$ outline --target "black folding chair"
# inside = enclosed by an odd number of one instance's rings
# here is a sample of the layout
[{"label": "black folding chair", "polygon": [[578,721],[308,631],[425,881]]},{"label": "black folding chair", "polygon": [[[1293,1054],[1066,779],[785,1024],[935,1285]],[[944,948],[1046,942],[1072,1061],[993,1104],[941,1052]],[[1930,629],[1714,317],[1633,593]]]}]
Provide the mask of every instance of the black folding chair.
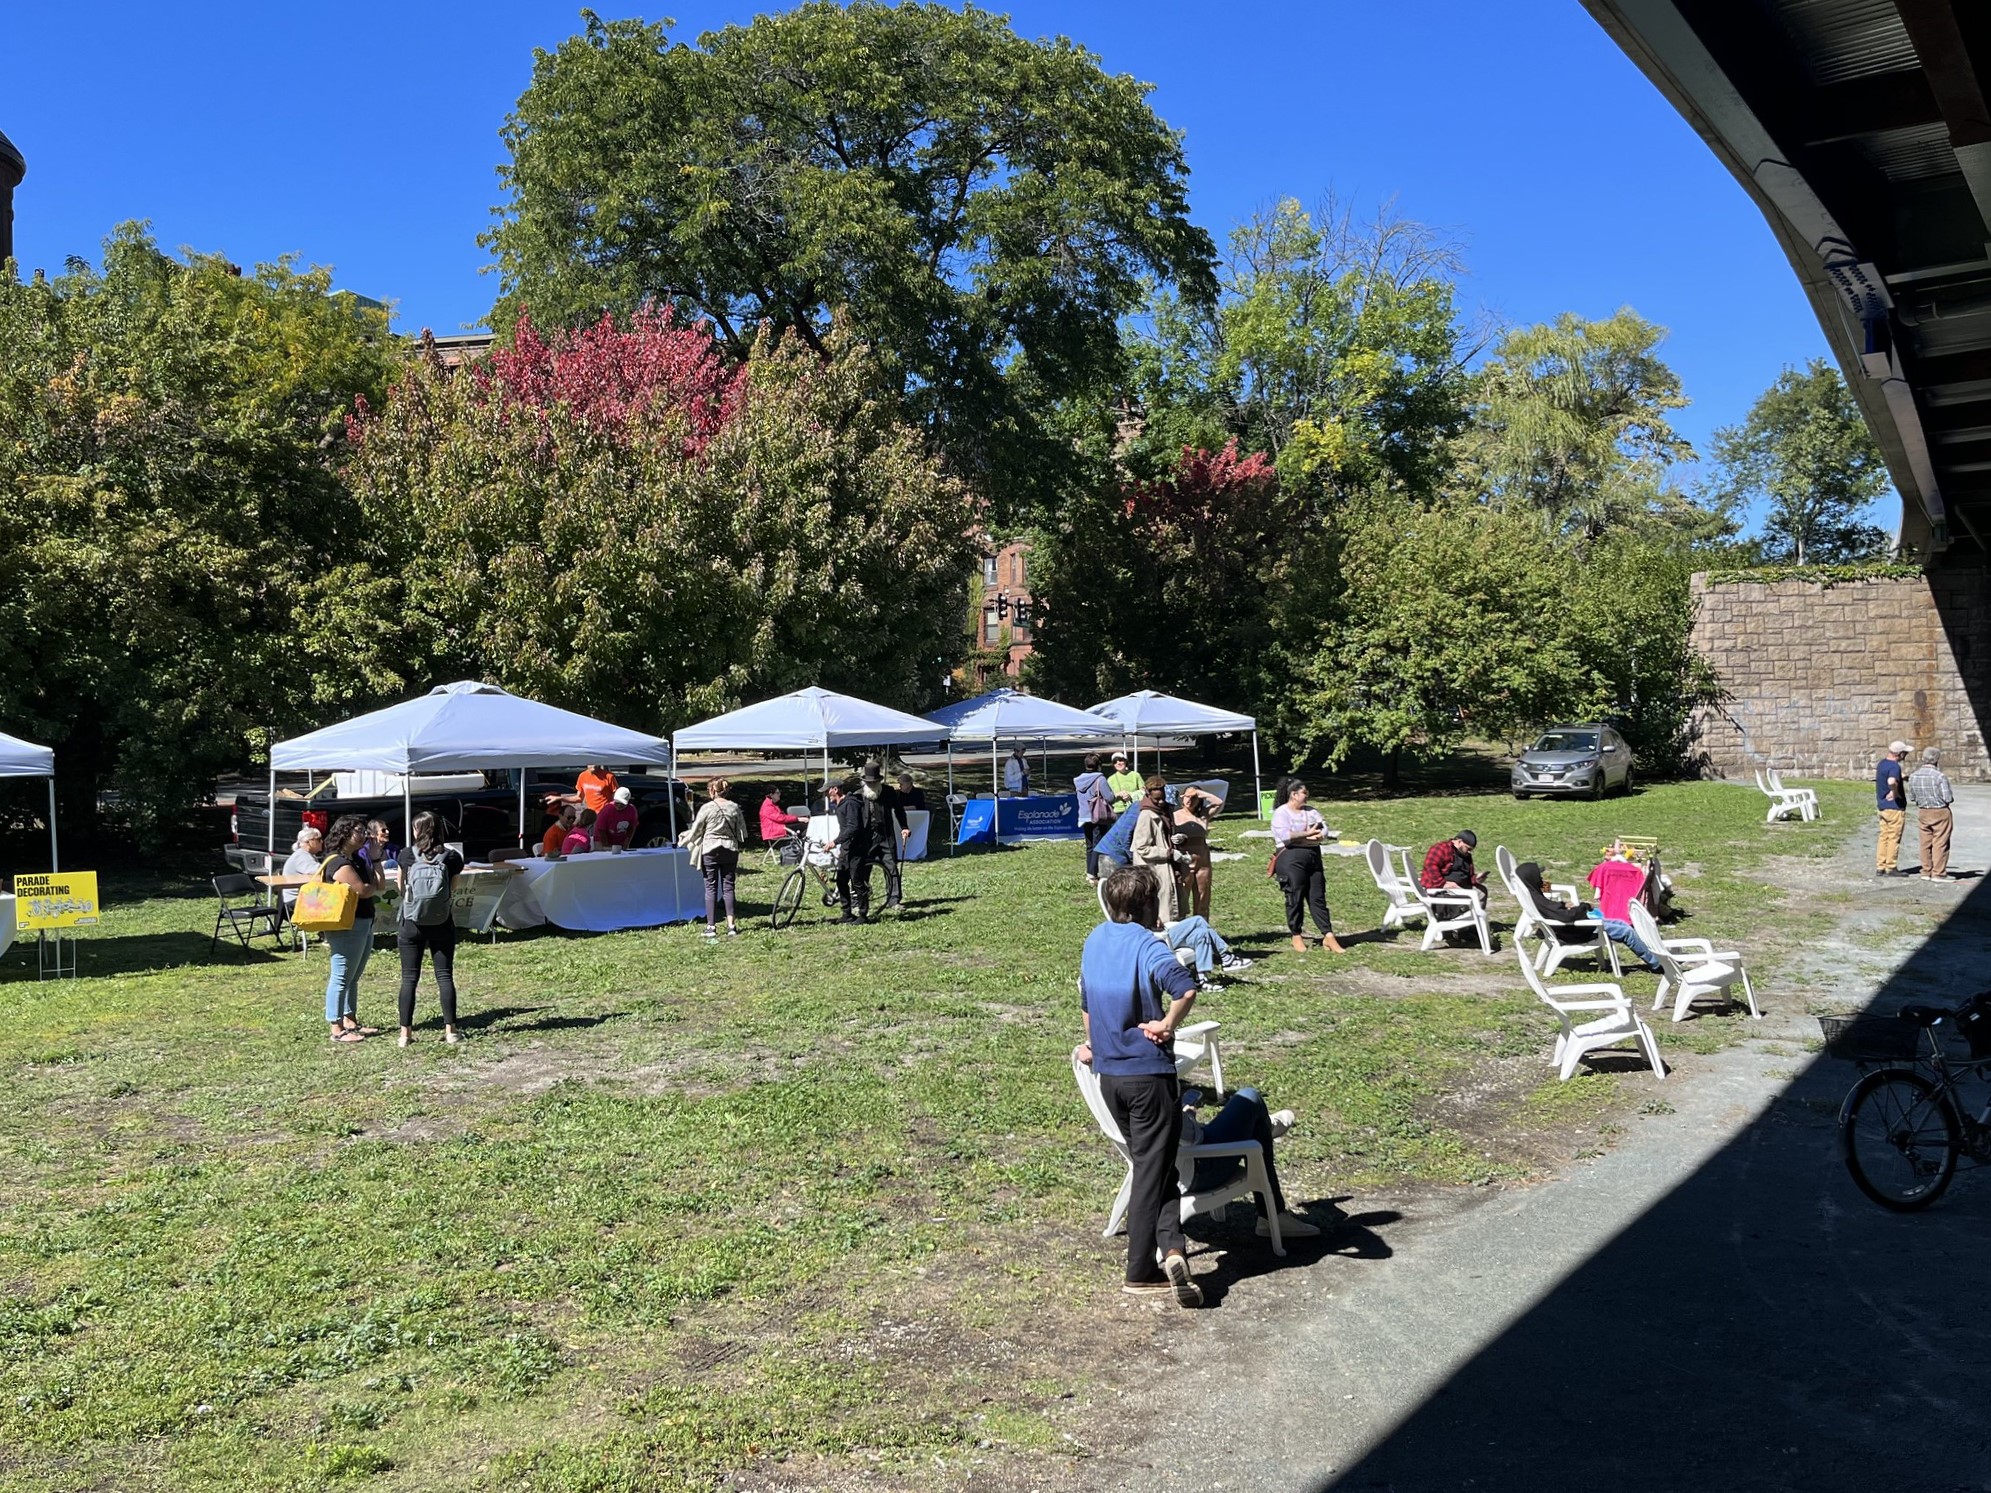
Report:
[{"label": "black folding chair", "polygon": [[[280,905],[269,905],[256,900],[262,889],[250,876],[241,873],[213,877],[212,882],[219,904],[210,946],[212,954],[224,926],[230,929],[244,949],[249,949],[251,938],[263,932],[280,941],[283,912]],[[250,899],[245,906],[239,901],[244,898]]]}]

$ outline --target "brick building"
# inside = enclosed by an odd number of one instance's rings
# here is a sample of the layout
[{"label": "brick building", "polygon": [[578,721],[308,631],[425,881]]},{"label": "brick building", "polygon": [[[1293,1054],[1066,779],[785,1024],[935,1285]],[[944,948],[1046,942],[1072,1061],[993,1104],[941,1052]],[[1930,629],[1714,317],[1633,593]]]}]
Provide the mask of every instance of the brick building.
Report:
[{"label": "brick building", "polygon": [[1024,661],[1033,653],[1032,632],[1034,602],[1029,583],[1029,542],[1021,540],[1009,542],[982,558],[980,580],[974,591],[976,610],[972,618],[974,648],[964,670],[963,687],[974,693],[1020,678]]}]

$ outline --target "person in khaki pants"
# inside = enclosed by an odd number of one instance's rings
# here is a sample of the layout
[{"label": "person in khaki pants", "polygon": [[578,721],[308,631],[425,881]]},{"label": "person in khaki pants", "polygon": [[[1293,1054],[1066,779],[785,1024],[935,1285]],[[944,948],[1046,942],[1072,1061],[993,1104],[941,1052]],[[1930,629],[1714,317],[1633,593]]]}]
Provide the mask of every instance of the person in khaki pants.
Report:
[{"label": "person in khaki pants", "polygon": [[1900,845],[1904,828],[1906,801],[1901,763],[1911,748],[1906,741],[1894,740],[1876,768],[1876,794],[1879,823],[1875,869],[1875,876],[1891,876],[1897,874]]},{"label": "person in khaki pants", "polygon": [[1953,792],[1948,779],[1939,769],[1940,755],[1936,748],[1923,749],[1920,766],[1909,776],[1907,787],[1909,798],[1917,807],[1922,849],[1921,874],[1925,880],[1946,880],[1953,821]]}]

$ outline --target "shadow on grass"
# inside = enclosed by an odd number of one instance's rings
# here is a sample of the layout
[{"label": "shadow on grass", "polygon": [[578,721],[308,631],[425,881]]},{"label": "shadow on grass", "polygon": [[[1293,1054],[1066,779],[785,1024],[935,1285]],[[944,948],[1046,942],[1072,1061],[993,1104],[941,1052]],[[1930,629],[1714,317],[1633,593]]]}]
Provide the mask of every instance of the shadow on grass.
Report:
[{"label": "shadow on grass", "polygon": [[[158,971],[195,965],[240,966],[275,964],[292,956],[287,945],[278,945],[263,937],[246,949],[224,932],[221,942],[212,944],[208,933],[185,931],[145,934],[98,936],[85,928],[76,940],[78,973],[83,978]],[[36,966],[35,941],[30,934],[17,941],[0,962],[0,982],[22,976],[33,982]]]}]

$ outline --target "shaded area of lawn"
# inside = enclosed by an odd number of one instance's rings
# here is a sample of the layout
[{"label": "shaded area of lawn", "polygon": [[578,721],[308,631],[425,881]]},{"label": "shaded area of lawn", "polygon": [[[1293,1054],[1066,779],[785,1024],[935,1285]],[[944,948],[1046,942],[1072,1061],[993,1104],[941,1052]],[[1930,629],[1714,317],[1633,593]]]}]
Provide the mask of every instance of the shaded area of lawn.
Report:
[{"label": "shaded area of lawn", "polygon": [[[596,1489],[707,1486],[719,1472],[785,1455],[929,1466],[933,1456],[1049,1454],[1059,1439],[1046,1409],[1086,1392],[1129,1328],[1102,1321],[1119,1245],[1097,1239],[1117,1169],[1070,1089],[1077,947],[1098,914],[1074,845],[1028,847],[910,868],[911,917],[862,930],[834,928],[811,906],[794,929],[709,946],[690,929],[466,945],[458,960],[471,1043],[332,1047],[319,1019],[324,959],[204,954],[211,909],[177,883],[112,906],[74,984],[36,985],[14,955],[0,974],[0,1487],[306,1487],[356,1477],[390,1486]],[[1279,895],[1236,817],[1216,835],[1245,858],[1218,866],[1216,921],[1267,958],[1200,1012],[1223,1019],[1229,1069],[1304,1117],[1281,1166],[1301,1202],[1388,1187],[1497,1183],[1563,1160],[1624,1092],[1643,1099],[1654,1080],[1637,1070],[1545,1083],[1549,1022],[1500,957],[1365,940],[1346,961],[1284,951]],[[1756,941],[1765,858],[1830,856],[1864,793],[1828,789],[1824,824],[1764,827],[1755,793],[1688,784],[1595,805],[1446,797],[1327,805],[1337,828],[1420,845],[1464,827],[1578,878],[1617,830],[1662,839],[1696,932]],[[1329,897],[1344,928],[1368,927],[1381,905],[1358,860],[1329,859]],[[392,959],[369,971],[361,1015],[391,1026]],[[1732,1017],[1662,1031],[1672,1052],[1732,1039]],[[1265,1266],[1247,1224],[1208,1235],[1242,1267]],[[750,909],[766,906],[774,877],[756,868],[741,883]],[[1388,1248],[1386,1218],[1361,1248]]]}]

